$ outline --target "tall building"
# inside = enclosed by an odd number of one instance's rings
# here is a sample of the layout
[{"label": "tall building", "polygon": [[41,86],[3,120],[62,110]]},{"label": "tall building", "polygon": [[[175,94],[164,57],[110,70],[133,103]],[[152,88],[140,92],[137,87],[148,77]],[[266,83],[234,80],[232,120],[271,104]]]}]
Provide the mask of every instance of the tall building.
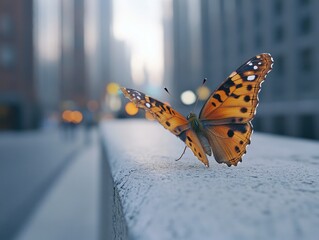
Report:
[{"label": "tall building", "polygon": [[[166,68],[168,63],[171,63],[172,71],[171,75],[172,79],[171,88],[172,95],[178,98],[181,94],[183,92],[190,89],[194,89],[199,86],[204,76],[202,73],[202,51],[200,43],[201,41],[201,29],[197,27],[201,25],[200,13],[201,15],[200,1],[186,0],[174,0],[170,7],[167,3],[164,7],[169,9],[171,7],[172,15],[167,15],[164,19],[165,23],[164,27],[164,38],[169,39],[172,33],[172,43],[166,42],[164,57]],[[172,25],[170,30],[167,22],[171,17]],[[171,43],[171,46],[166,45]],[[173,53],[169,53],[170,50]],[[167,71],[165,75],[168,75]],[[178,104],[179,102],[174,103]]]},{"label": "tall building", "polygon": [[112,20],[112,0],[60,0],[54,1],[38,0],[16,1],[2,0],[0,6],[0,129],[27,129],[39,126],[41,121],[54,113],[59,112],[63,106],[85,109],[90,100],[100,101],[104,98],[106,84],[111,81],[111,66],[112,54],[117,54],[111,50],[112,40],[111,28]]},{"label": "tall building", "polygon": [[42,117],[46,117],[59,109],[61,95],[60,91],[61,71],[61,29],[62,25],[61,16],[61,1],[56,1],[34,0],[33,3],[33,15],[34,13],[33,22],[33,29],[34,53],[33,57],[34,65],[34,80],[36,84],[36,92],[39,108],[40,108]]},{"label": "tall building", "polygon": [[35,14],[34,22],[35,26],[34,36],[35,42],[35,66],[37,86],[37,92],[43,116],[49,115],[53,112],[57,112],[66,108],[74,108],[85,110],[89,101],[99,101],[103,98],[105,86],[110,77],[110,61],[111,57],[110,48],[111,36],[110,32],[112,14],[111,16],[112,6],[111,1],[97,0],[60,0],[56,1],[34,0],[35,4],[34,10]]},{"label": "tall building", "polygon": [[267,52],[271,53],[275,61],[273,70],[263,85],[260,95],[260,103],[257,116],[254,121],[255,129],[263,131],[288,135],[319,139],[319,107],[319,83],[316,79],[315,63],[319,60],[319,17],[316,13],[319,9],[319,2],[307,0],[277,0],[263,1],[241,0],[212,0],[192,1],[192,4],[200,3],[200,20],[197,25],[193,26],[188,22],[186,16],[190,11],[197,13],[197,8],[187,9],[187,1],[171,0],[174,8],[172,24],[174,28],[174,74],[173,80],[179,88],[188,84],[176,79],[179,75],[188,80],[187,76],[191,76],[194,66],[190,66],[188,61],[193,58],[192,47],[189,43],[189,36],[195,33],[200,28],[200,37],[193,43],[196,47],[200,46],[201,59],[200,59],[202,74],[208,78],[208,86],[213,89],[234,70],[251,57],[262,52]]},{"label": "tall building", "polygon": [[84,0],[62,0],[61,3],[61,79],[60,88],[62,101],[72,101],[78,107],[84,107],[88,99],[87,92],[88,87],[86,71],[84,36],[84,22],[85,16],[84,7]]},{"label": "tall building", "polygon": [[33,60],[33,36],[32,32],[33,26],[33,0],[20,1],[2,0],[0,3],[0,129],[12,129],[16,130],[26,128],[31,128],[36,127],[38,120],[37,109],[36,86],[34,81]]}]

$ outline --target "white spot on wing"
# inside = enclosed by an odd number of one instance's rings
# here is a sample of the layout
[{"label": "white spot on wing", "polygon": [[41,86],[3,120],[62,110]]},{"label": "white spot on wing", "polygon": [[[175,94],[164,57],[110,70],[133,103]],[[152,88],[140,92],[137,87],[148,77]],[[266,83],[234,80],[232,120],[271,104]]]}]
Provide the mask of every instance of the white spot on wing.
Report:
[{"label": "white spot on wing", "polygon": [[147,102],[146,104],[145,104],[147,108],[150,108],[151,106],[151,104]]},{"label": "white spot on wing", "polygon": [[253,68],[255,70],[259,69],[257,68],[259,67],[255,65]]},{"label": "white spot on wing", "polygon": [[252,81],[255,80],[255,75],[250,75],[252,76],[248,76],[247,79],[248,81]]}]

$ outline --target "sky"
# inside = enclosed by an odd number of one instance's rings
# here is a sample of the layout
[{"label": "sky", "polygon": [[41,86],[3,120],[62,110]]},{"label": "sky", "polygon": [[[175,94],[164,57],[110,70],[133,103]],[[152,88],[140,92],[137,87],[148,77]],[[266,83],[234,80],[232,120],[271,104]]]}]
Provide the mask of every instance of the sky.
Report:
[{"label": "sky", "polygon": [[[113,2],[113,33],[115,38],[125,42],[130,49],[131,53],[131,59],[132,79],[136,85],[149,84],[152,86],[161,86],[163,79],[163,64],[164,66],[163,47],[162,10],[162,0],[117,0]],[[147,75],[147,79],[145,79],[145,75]]]}]

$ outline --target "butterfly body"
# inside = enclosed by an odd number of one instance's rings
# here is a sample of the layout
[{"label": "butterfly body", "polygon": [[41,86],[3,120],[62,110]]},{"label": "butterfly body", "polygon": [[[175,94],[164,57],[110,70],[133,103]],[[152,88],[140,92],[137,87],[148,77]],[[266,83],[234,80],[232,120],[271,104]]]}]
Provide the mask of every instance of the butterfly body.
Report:
[{"label": "butterfly body", "polygon": [[198,117],[195,113],[190,113],[186,118],[171,107],[143,93],[133,89],[121,88],[123,95],[136,104],[136,106],[150,112],[153,116],[162,126],[181,139],[192,151],[196,157],[208,167],[209,163],[207,157],[213,155],[218,163],[224,163],[230,166],[242,161],[242,157],[246,152],[246,146],[250,144],[250,137],[253,130],[251,121],[255,115],[258,102],[258,95],[262,83],[272,68],[273,60],[270,54],[264,53],[252,58],[245,63],[235,71],[211,94],[202,108]]},{"label": "butterfly body", "polygon": [[203,126],[202,124],[196,115],[197,114],[191,113],[187,116],[187,119],[191,128],[196,132],[204,131],[203,130]]},{"label": "butterfly body", "polygon": [[188,119],[190,129],[192,129],[196,135],[204,150],[207,155],[211,156],[212,153],[210,144],[209,143],[208,139],[205,132],[206,132],[202,122],[201,121],[197,116],[195,113],[190,113],[187,117],[187,121]]}]

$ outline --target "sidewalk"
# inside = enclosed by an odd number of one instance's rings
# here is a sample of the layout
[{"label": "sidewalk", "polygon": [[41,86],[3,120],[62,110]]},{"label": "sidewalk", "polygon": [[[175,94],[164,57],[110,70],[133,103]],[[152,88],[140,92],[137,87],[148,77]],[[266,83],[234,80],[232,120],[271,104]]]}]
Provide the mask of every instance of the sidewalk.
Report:
[{"label": "sidewalk", "polygon": [[96,132],[94,132],[90,143],[82,148],[77,154],[75,158],[62,175],[55,183],[53,187],[43,200],[39,205],[32,217],[16,239],[19,240],[53,240],[62,239],[93,240],[98,239],[99,233],[99,202],[100,158],[100,148]]}]

